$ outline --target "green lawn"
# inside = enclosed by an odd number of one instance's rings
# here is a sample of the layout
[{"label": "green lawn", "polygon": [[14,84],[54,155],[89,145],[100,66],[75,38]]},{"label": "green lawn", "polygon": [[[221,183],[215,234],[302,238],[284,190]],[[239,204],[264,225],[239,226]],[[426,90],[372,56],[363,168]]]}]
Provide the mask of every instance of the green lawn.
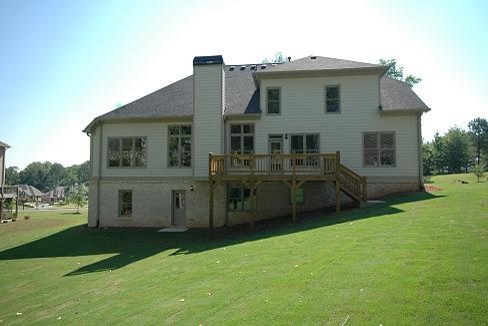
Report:
[{"label": "green lawn", "polygon": [[[76,324],[173,324],[184,325],[275,324],[340,325],[348,318],[346,325],[412,325],[429,324],[482,325],[488,321],[488,182],[477,184],[471,175],[435,176],[433,185],[442,189],[431,193],[415,193],[389,198],[386,203],[358,210],[303,219],[295,224],[288,222],[252,233],[240,232],[220,234],[216,240],[209,242],[205,231],[192,231],[182,234],[157,233],[153,230],[129,229],[86,229],[86,215],[74,215],[70,212],[29,212],[31,219],[0,225],[0,318],[3,324],[61,323]],[[456,183],[457,179],[468,180],[469,184]]]}]

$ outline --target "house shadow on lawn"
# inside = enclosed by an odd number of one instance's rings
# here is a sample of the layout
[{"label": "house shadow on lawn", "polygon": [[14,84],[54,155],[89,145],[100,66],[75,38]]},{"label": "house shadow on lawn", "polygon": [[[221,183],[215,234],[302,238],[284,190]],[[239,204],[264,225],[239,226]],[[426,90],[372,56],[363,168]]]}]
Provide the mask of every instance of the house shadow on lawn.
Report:
[{"label": "house shadow on lawn", "polygon": [[191,254],[253,241],[319,228],[342,223],[384,215],[393,215],[404,211],[393,206],[404,203],[430,200],[442,197],[425,192],[417,192],[389,198],[384,203],[365,208],[346,211],[339,215],[318,213],[314,215],[309,213],[302,216],[294,224],[289,217],[277,220],[257,222],[255,232],[249,232],[248,227],[240,226],[220,229],[215,231],[210,242],[208,230],[194,229],[184,233],[159,233],[154,229],[92,229],[82,225],[73,227],[32,242],[0,252],[0,260],[8,260],[42,258],[71,257],[115,254],[110,257],[82,267],[65,275],[70,276],[103,271],[115,270],[168,250],[173,251],[170,255]]}]

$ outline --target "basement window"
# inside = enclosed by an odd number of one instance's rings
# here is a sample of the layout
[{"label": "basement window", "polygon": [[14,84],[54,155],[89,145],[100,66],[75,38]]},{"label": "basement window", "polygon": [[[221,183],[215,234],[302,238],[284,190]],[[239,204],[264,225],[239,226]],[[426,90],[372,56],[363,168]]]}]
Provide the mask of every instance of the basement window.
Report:
[{"label": "basement window", "polygon": [[229,190],[228,195],[228,211],[251,211],[251,196],[250,189],[242,184],[233,184]]},{"label": "basement window", "polygon": [[121,217],[132,217],[132,190],[119,190],[119,203],[118,208],[119,206],[119,212],[118,216]]}]

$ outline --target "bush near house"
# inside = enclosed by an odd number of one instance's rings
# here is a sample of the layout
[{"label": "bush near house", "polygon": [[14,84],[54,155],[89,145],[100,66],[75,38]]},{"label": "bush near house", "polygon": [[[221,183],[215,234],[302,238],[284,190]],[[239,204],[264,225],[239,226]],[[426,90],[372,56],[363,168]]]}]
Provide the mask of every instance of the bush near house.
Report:
[{"label": "bush near house", "polygon": [[[287,220],[270,228],[262,228],[253,233],[234,230],[217,234],[216,240],[208,241],[207,231],[197,230],[176,234],[158,233],[153,229],[89,229],[85,227],[86,209],[79,215],[56,212],[32,211],[32,220],[0,225],[0,269],[5,276],[0,281],[1,304],[0,318],[6,324],[52,324],[60,321],[70,324],[140,324],[223,325],[344,324],[393,325],[483,325],[487,321],[486,297],[488,290],[488,182],[477,183],[473,174],[432,176],[432,193],[414,193],[387,198],[385,203],[341,213],[304,217],[294,224]],[[468,184],[456,182],[464,179]]]}]

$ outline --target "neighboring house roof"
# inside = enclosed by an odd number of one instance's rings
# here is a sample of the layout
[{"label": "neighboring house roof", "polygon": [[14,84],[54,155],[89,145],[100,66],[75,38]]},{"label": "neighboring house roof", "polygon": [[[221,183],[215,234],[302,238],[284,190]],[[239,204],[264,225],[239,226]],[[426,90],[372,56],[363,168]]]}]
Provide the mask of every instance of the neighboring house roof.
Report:
[{"label": "neighboring house roof", "polygon": [[[293,72],[321,70],[361,69],[374,70],[381,74],[387,72],[388,66],[317,56],[310,56],[281,64],[261,64],[225,65],[225,114],[252,114],[261,113],[259,102],[260,91],[254,79],[255,75],[264,75],[268,73]],[[95,118],[85,129],[88,133],[96,121],[136,119],[191,117],[193,113],[193,76],[191,75],[121,107]],[[409,87],[402,83],[397,84],[383,78],[381,80],[381,101],[384,110],[398,110],[402,109],[428,111],[428,108]],[[223,61],[220,56],[196,57],[208,60],[198,64],[204,64],[210,59],[219,63]]]},{"label": "neighboring house roof", "polygon": [[388,77],[382,77],[380,80],[380,89],[382,110],[387,111],[404,111],[408,110],[413,111],[421,111],[426,112],[430,110],[430,109],[417,95],[408,85],[401,81]]},{"label": "neighboring house roof", "polygon": [[5,148],[9,148],[12,147],[7,144],[0,141],[0,147]]},{"label": "neighboring house roof", "polygon": [[59,186],[51,190],[45,193],[44,192],[44,197],[64,197],[65,193],[65,187]]},{"label": "neighboring house roof", "polygon": [[272,65],[265,70],[260,70],[258,74],[265,74],[275,72],[309,71],[316,70],[331,70],[340,69],[363,68],[387,68],[386,66],[354,61],[318,56],[309,56],[285,63]]},{"label": "neighboring house roof", "polygon": [[18,185],[20,192],[26,196],[31,197],[40,197],[44,195],[42,192],[33,186],[25,184],[20,184],[22,185]]}]

